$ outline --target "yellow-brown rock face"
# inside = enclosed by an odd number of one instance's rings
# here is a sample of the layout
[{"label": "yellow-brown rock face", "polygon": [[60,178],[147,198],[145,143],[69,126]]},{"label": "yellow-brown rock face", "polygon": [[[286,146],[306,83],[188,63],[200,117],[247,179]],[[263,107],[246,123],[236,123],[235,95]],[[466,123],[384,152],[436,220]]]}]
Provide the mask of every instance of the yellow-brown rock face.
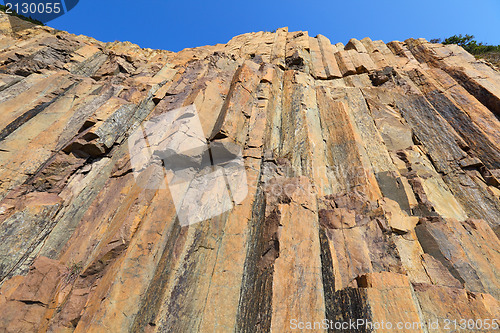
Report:
[{"label": "yellow-brown rock face", "polygon": [[[280,29],[237,36],[226,44],[189,49],[177,53],[140,48],[130,43],[104,43],[44,27],[34,27],[15,33],[9,30],[5,14],[0,15],[0,288],[0,332],[294,332],[310,330],[317,332],[493,332],[498,327],[500,286],[500,73],[456,46],[445,46],[418,39],[387,43],[366,39],[333,44],[324,36]],[[240,154],[242,173],[224,176],[229,185],[219,185],[213,173],[187,183],[178,182],[166,172],[169,186],[151,186],[165,181],[156,173],[171,164],[191,162],[200,156],[192,149],[177,160],[158,148],[151,153],[164,159],[158,165],[143,163],[139,175],[131,156],[132,136],[139,129],[152,136],[162,134],[159,119],[168,119],[184,106],[196,109],[202,140],[211,147],[210,160],[214,164],[213,148],[223,146],[228,157]],[[230,207],[198,223],[182,223],[186,216],[178,213],[181,201],[190,217],[201,218],[220,204],[222,190],[231,190]],[[183,201],[177,196],[189,192],[194,183],[204,184],[204,191]],[[185,144],[174,135],[190,130],[180,125],[166,141],[184,148]],[[236,195],[235,187],[245,189]]]}]

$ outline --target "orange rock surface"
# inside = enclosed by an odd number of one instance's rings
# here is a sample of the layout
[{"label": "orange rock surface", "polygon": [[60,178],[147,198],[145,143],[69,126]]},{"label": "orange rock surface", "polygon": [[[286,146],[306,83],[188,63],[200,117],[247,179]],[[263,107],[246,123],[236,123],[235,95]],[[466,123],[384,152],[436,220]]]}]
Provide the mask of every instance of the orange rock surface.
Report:
[{"label": "orange rock surface", "polygon": [[[500,73],[455,45],[432,44],[422,39],[390,42],[351,39],[346,45],[333,43],[327,38],[281,28],[274,32],[250,33],[234,37],[227,43],[173,52],[140,48],[128,42],[102,43],[91,38],[19,22],[13,29],[4,13],[0,13],[0,287],[0,332],[295,332],[294,325],[310,323],[316,332],[447,332],[444,325],[449,321],[474,320],[463,332],[494,331],[491,325],[500,313]],[[195,105],[208,143],[233,143],[241,147],[248,188],[245,198],[230,210],[199,223],[181,227],[169,187],[149,188],[140,185],[156,178],[153,168],[146,168],[138,179],[134,175],[127,140],[140,125],[174,109]],[[355,329],[335,326],[352,321],[365,323]],[[217,200],[215,187],[204,194]],[[381,322],[394,324],[393,330],[379,326]]]}]

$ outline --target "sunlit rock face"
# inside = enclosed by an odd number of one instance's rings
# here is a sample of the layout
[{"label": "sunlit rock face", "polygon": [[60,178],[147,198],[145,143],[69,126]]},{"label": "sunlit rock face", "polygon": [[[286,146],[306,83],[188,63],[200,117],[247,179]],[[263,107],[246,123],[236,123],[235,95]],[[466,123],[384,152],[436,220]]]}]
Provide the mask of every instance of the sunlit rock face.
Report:
[{"label": "sunlit rock face", "polygon": [[[444,331],[447,321],[470,319],[486,325],[499,316],[500,284],[500,72],[455,46],[432,44],[420,38],[387,44],[366,38],[333,45],[327,37],[282,29],[239,35],[227,43],[173,52],[140,48],[130,43],[105,43],[40,26],[13,32],[5,15],[0,13],[0,314],[0,332],[292,332],[310,326],[318,332],[387,332],[387,322],[402,332],[417,332]],[[357,321],[363,325],[337,328],[348,321]]]}]

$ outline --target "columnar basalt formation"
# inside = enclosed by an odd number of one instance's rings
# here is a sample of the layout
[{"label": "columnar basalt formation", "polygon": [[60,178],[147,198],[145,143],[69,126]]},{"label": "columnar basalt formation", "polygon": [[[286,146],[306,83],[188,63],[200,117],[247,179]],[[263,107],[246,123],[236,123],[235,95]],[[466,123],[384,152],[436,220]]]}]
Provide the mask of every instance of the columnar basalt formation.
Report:
[{"label": "columnar basalt formation", "polygon": [[[394,332],[433,332],[428,323],[451,321],[499,319],[500,291],[500,71],[476,59],[458,46],[433,44],[421,39],[390,42],[351,39],[347,44],[332,44],[328,38],[280,29],[237,36],[227,43],[172,52],[140,48],[130,43],[105,43],[45,27],[34,27],[13,33],[4,14],[0,18],[0,307],[0,332],[291,332],[291,322],[347,322],[362,319],[375,323],[425,323]],[[180,227],[170,190],[141,188],[132,172],[127,139],[141,123],[180,107],[195,104],[208,142],[230,141],[242,147],[248,185],[248,196],[230,211],[196,224]],[[367,326],[341,329],[317,327],[315,331],[371,332],[378,329]]]}]

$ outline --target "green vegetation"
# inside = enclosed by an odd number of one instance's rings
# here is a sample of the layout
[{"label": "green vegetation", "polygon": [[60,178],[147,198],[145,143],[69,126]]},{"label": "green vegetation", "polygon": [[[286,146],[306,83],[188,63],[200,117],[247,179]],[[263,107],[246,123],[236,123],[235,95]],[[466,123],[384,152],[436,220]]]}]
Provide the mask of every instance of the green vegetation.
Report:
[{"label": "green vegetation", "polygon": [[500,45],[487,45],[480,42],[479,43],[475,40],[473,35],[467,35],[463,36],[460,34],[446,38],[443,42],[441,39],[431,39],[430,42],[433,43],[452,44],[456,44],[464,48],[468,52],[474,55],[478,59],[482,59],[487,61],[490,63],[500,67]]},{"label": "green vegetation", "polygon": [[74,281],[78,276],[83,268],[83,266],[82,262],[76,262],[72,261],[71,263],[68,263],[67,268],[68,272],[67,273],[66,280],[67,282]]},{"label": "green vegetation", "polygon": [[464,48],[465,50],[474,55],[480,55],[492,52],[500,52],[500,45],[486,45],[481,42],[479,43],[475,40],[473,35],[468,35],[462,36],[461,34],[455,35],[447,38],[442,41],[439,39],[432,39],[429,41],[433,43],[452,44],[456,44]]},{"label": "green vegetation", "polygon": [[[26,21],[30,22],[36,25],[40,25],[43,26],[44,24],[42,22],[32,18],[21,15],[15,12],[16,11],[12,9],[12,14],[8,14],[19,18]],[[6,12],[7,8],[6,6],[2,5],[0,5],[0,11]]]}]

